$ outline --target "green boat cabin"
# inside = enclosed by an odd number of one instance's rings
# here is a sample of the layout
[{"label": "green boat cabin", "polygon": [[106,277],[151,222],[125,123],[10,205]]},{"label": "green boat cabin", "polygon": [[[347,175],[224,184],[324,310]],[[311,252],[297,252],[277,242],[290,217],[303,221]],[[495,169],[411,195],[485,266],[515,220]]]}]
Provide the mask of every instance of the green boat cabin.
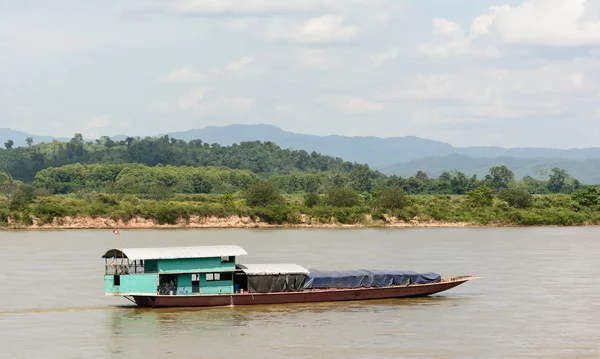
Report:
[{"label": "green boat cabin", "polygon": [[248,281],[244,273],[236,270],[236,257],[248,254],[245,250],[238,246],[232,245],[213,246],[110,249],[102,256],[105,260],[105,294],[121,296],[136,295],[201,295],[230,294],[242,291],[247,291]]}]

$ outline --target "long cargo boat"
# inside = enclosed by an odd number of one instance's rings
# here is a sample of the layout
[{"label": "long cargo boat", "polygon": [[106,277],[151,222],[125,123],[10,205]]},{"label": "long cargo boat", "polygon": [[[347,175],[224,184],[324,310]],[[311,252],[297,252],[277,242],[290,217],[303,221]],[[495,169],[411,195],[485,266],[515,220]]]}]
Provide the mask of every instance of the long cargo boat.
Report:
[{"label": "long cargo boat", "polygon": [[438,273],[392,270],[388,271],[372,270],[323,271],[305,268],[296,264],[237,264],[235,258],[248,254],[243,248],[233,245],[212,246],[110,249],[102,256],[105,260],[105,296],[122,296],[142,307],[193,307],[270,304],[343,301],[416,297],[427,296],[448,290],[480,276],[463,276],[443,278]]}]

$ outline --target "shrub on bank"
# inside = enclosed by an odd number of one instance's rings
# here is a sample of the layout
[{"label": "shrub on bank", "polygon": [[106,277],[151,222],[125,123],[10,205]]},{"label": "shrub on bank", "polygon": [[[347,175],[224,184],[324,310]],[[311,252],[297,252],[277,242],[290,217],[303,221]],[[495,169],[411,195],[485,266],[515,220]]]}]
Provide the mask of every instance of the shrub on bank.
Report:
[{"label": "shrub on bank", "polygon": [[343,224],[355,224],[362,223],[368,210],[366,208],[358,206],[352,207],[346,207],[338,208],[340,207],[334,209],[334,217],[337,222]]},{"label": "shrub on bank", "polygon": [[324,206],[315,206],[308,211],[309,216],[312,218],[317,219],[319,223],[323,224],[327,224],[332,222],[332,217],[334,217],[334,210],[332,207]]},{"label": "shrub on bank", "polygon": [[533,197],[530,193],[523,189],[519,188],[502,188],[498,194],[498,198],[502,200],[507,202],[511,206],[517,208],[528,208],[532,206],[533,201]]},{"label": "shrub on bank", "polygon": [[272,224],[295,224],[300,223],[300,213],[295,211],[291,207],[284,205],[273,205],[269,206],[261,207],[256,207],[252,209],[251,217],[254,218],[258,217],[261,220],[267,223]]},{"label": "shrub on bank", "polygon": [[[137,217],[153,220],[160,224],[175,224],[182,220],[190,220],[191,216],[225,218],[231,216],[246,216],[273,224],[289,224],[300,223],[301,215],[306,215],[313,221],[324,224],[330,223],[351,224],[364,223],[367,214],[371,214],[374,221],[384,221],[389,217],[395,217],[404,221],[416,220],[421,221],[466,222],[480,225],[493,224],[520,225],[526,226],[537,225],[578,225],[590,223],[600,223],[600,212],[598,206],[589,206],[594,201],[576,200],[569,195],[534,196],[531,207],[519,209],[520,205],[510,205],[508,201],[492,197],[492,206],[475,206],[472,197],[464,196],[432,195],[411,195],[402,199],[403,208],[385,209],[377,204],[377,197],[370,201],[359,200],[362,205],[346,206],[333,206],[320,201],[312,207],[307,206],[302,194],[281,197],[282,202],[270,205],[250,207],[238,194],[177,196],[179,200],[163,201],[138,199],[135,195],[89,194],[85,198],[79,199],[68,196],[37,197],[33,202],[12,210],[7,206],[5,197],[0,197],[0,224],[6,226],[10,222],[19,222],[23,225],[32,225],[35,219],[41,224],[49,223],[67,216],[81,216],[99,218],[110,218],[116,221],[128,222]],[[485,202],[489,201],[485,195]]]}]

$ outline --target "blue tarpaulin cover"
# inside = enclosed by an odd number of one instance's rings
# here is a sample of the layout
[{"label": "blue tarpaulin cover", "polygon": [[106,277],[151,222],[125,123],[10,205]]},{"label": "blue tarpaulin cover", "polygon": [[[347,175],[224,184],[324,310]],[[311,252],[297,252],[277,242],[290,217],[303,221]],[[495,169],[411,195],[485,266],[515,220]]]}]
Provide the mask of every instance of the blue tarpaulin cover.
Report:
[{"label": "blue tarpaulin cover", "polygon": [[389,271],[377,270],[356,270],[334,271],[321,271],[310,268],[309,273],[304,282],[303,289],[310,289],[343,288],[349,288],[385,287],[397,285],[437,283],[442,279],[439,274],[430,272],[424,273],[420,273],[409,271],[393,270]]}]

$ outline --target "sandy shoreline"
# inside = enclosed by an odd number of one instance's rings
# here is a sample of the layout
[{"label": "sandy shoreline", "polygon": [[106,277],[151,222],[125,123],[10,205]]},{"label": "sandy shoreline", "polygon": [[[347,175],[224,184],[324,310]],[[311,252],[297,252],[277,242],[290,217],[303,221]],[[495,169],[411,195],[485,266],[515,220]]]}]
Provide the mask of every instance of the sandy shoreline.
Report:
[{"label": "sandy shoreline", "polygon": [[392,217],[385,221],[374,221],[368,215],[364,223],[352,224],[322,223],[303,217],[301,223],[295,224],[270,224],[259,220],[254,221],[249,217],[232,216],[224,218],[191,216],[188,220],[181,219],[175,224],[159,224],[152,220],[138,217],[126,222],[118,221],[108,218],[74,217],[55,218],[53,223],[38,224],[38,220],[33,217],[33,225],[28,226],[22,223],[9,220],[8,224],[0,229],[11,230],[17,229],[40,230],[85,229],[125,229],[129,230],[136,229],[234,229],[263,228],[389,228],[434,228],[449,228],[508,227],[500,224],[479,225],[463,222],[422,221],[414,220],[406,222]]},{"label": "sandy shoreline", "polygon": [[[391,217],[384,221],[376,221],[367,215],[362,223],[355,224],[321,223],[304,215],[301,219],[301,223],[293,224],[271,224],[258,220],[254,221],[249,217],[232,216],[224,218],[191,216],[188,220],[181,219],[175,224],[159,224],[152,220],[138,217],[126,222],[114,220],[109,218],[71,217],[55,218],[53,222],[39,225],[37,219],[33,217],[33,225],[28,226],[22,223],[9,220],[7,225],[0,226],[0,230],[89,230],[93,229],[104,230],[111,230],[115,229],[126,230],[171,229],[286,229],[303,228],[326,229],[395,228],[510,228],[533,227],[560,227],[556,225],[532,226],[524,226],[501,223],[491,223],[484,225],[465,222],[422,221],[418,220],[404,221]],[[583,224],[576,227],[587,226],[599,226],[596,224]]]}]

